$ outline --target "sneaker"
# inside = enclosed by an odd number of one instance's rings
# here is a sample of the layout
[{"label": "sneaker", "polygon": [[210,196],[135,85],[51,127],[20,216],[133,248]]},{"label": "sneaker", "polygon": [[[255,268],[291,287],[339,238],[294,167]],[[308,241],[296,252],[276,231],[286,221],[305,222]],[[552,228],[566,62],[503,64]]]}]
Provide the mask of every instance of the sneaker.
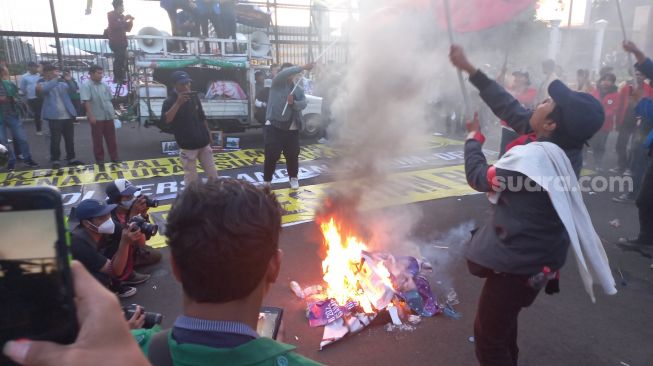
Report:
[{"label": "sneaker", "polygon": [[55,161],[53,162],[52,163],[52,169],[58,169],[62,166],[61,165],[59,161]]},{"label": "sneaker", "polygon": [[298,189],[299,187],[299,183],[298,178],[290,178],[289,181],[291,190],[292,189]]},{"label": "sneaker", "polygon": [[160,262],[162,257],[161,253],[159,251],[146,246],[141,247],[137,247],[135,254],[134,263],[134,267],[138,268],[139,267],[143,267],[155,264]]},{"label": "sneaker", "polygon": [[73,159],[68,161],[68,165],[71,166],[85,165],[82,161],[75,159]]},{"label": "sneaker", "polygon": [[632,246],[653,246],[653,241],[646,241],[644,240],[640,237],[637,237],[633,238],[627,238],[625,243],[624,244]]},{"label": "sneaker", "polygon": [[635,199],[632,194],[625,193],[611,199],[615,202],[622,203],[632,203],[636,200]]},{"label": "sneaker", "polygon": [[624,170],[620,168],[610,168],[609,171],[610,173],[621,174],[625,171]]},{"label": "sneaker", "polygon": [[43,136],[43,132],[41,131],[37,131],[36,134],[38,136]]},{"label": "sneaker", "polygon": [[632,176],[632,171],[630,169],[626,169],[623,174],[625,176]]},{"label": "sneaker", "polygon": [[121,162],[121,160],[119,159],[113,159],[112,158],[111,163],[116,164],[120,164]]},{"label": "sneaker", "polygon": [[7,167],[7,171],[14,171],[15,169],[15,162],[11,162],[9,163],[8,163]]},{"label": "sneaker", "polygon": [[28,160],[25,160],[24,162],[27,166],[32,167],[37,167],[40,165],[33,160],[31,159]]},{"label": "sneaker", "polygon": [[135,287],[127,286],[120,286],[119,290],[114,293],[120,298],[128,298],[133,296],[137,293],[137,289]]},{"label": "sneaker", "polygon": [[147,274],[142,274],[134,271],[126,280],[122,281],[122,284],[127,285],[137,285],[141,284],[145,282],[151,278],[151,275]]},{"label": "sneaker", "polygon": [[329,141],[328,140],[324,138],[320,138],[317,142],[320,144],[325,144]]}]

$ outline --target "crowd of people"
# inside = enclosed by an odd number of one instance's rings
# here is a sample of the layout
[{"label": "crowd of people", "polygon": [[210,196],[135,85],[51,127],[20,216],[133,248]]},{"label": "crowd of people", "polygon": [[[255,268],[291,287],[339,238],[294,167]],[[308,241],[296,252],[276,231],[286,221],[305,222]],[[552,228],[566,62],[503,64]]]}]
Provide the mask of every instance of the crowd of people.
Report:
[{"label": "crowd of people", "polygon": [[[263,364],[306,365],[317,364],[293,352],[294,347],[256,335],[259,307],[280,272],[282,255],[279,246],[281,208],[270,188],[273,170],[282,152],[286,158],[290,188],[298,188],[299,135],[306,98],[301,88],[296,88],[295,75],[314,66],[282,64],[269,82],[258,76],[256,106],[266,110],[263,118],[265,151],[263,188],[235,179],[219,179],[210,147],[210,132],[201,104],[191,88],[192,79],[184,70],[172,73],[173,90],[163,105],[161,117],[174,133],[184,170],[185,189],[178,196],[167,218],[166,235],[171,254],[170,265],[183,290],[183,311],[169,331],[135,330],[136,338],[130,338],[129,327],[138,328],[138,318],[125,321],[116,299],[135,295],[137,286],[148,281],[150,276],[135,270],[161,261],[161,254],[147,246],[149,197],[138,195],[139,188],[121,178],[106,186],[107,202],[85,199],[73,211],[78,223],[71,235],[73,270],[81,329],[76,343],[66,347],[38,341],[11,341],[3,351],[18,363],[80,365],[120,357],[125,364]],[[531,305],[542,289],[549,294],[558,292],[559,271],[564,266],[569,248],[581,247],[588,265],[580,274],[592,299],[591,282],[599,283],[609,295],[616,292],[603,248],[593,228],[579,192],[553,192],[546,182],[537,181],[546,191],[507,190],[498,183],[517,177],[555,176],[579,177],[584,160],[585,143],[590,145],[594,170],[601,172],[609,134],[616,130],[618,161],[612,172],[632,175],[637,185],[636,197],[641,233],[630,242],[635,245],[653,245],[653,163],[651,159],[653,116],[652,89],[646,79],[653,80],[653,63],[632,42],[624,42],[623,49],[635,55],[637,75],[619,87],[613,70],[603,69],[595,86],[586,70],[577,70],[577,85],[571,88],[556,78],[554,62],[545,61],[542,66],[547,77],[538,90],[531,86],[528,72],[513,71],[511,84],[505,78],[507,70],[495,81],[472,64],[460,46],[451,46],[451,64],[469,75],[469,81],[479,90],[480,98],[505,125],[500,160],[489,166],[481,148],[485,140],[477,120],[470,121],[464,148],[466,179],[474,189],[489,193],[494,210],[488,221],[474,233],[465,254],[471,273],[485,279],[474,326],[476,355],[481,365],[517,365],[517,321],[520,310]],[[31,65],[22,92],[32,106],[41,105],[40,117],[48,123],[52,167],[60,167],[60,138],[64,137],[67,164],[81,164],[74,154],[74,117],[78,114],[70,95],[78,90],[69,76],[61,75],[53,65],[45,64],[38,79],[36,65]],[[89,70],[90,79],[78,92],[91,126],[96,163],[104,162],[103,138],[107,143],[111,161],[118,161],[110,93],[102,81],[103,70],[95,66]],[[22,128],[15,100],[21,91],[5,79],[8,72],[4,67],[0,101],[3,130],[10,129],[26,164],[36,165],[29,154],[29,145],[20,138]],[[208,178],[204,183],[197,174],[198,161]],[[619,196],[614,199],[621,202],[635,198]],[[7,136],[2,132],[0,142],[6,145]],[[97,323],[108,324],[100,330]]]}]

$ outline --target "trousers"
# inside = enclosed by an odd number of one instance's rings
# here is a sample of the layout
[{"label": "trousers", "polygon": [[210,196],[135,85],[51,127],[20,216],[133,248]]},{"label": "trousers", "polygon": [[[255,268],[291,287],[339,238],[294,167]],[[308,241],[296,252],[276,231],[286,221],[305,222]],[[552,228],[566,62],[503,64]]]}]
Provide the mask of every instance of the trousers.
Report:
[{"label": "trousers", "polygon": [[297,178],[299,166],[298,162],[300,149],[299,134],[299,130],[283,130],[273,126],[269,125],[264,127],[264,153],[265,157],[264,164],[264,182],[271,182],[276,168],[276,164],[283,152],[285,158],[289,178]]},{"label": "trousers", "polygon": [[113,120],[106,120],[102,121],[98,120],[95,124],[91,124],[91,130],[94,155],[96,162],[100,163],[104,161],[104,152],[103,139],[106,141],[108,153],[112,161],[117,161],[118,157],[115,126]]}]

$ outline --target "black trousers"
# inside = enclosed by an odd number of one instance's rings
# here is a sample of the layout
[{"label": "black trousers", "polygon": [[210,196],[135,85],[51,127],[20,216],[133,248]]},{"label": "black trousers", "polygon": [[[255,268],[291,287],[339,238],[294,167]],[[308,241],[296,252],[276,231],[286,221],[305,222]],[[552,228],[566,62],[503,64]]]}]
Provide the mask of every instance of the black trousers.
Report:
[{"label": "black trousers", "polygon": [[33,98],[35,99],[30,99],[28,100],[28,104],[32,112],[35,124],[36,130],[39,133],[42,129],[41,111],[42,107],[42,99],[40,98]]},{"label": "black trousers", "polygon": [[639,194],[636,200],[636,205],[638,209],[640,227],[639,240],[645,243],[653,244],[653,158],[651,156],[647,170],[643,179]]},{"label": "black trousers", "polygon": [[265,154],[264,169],[264,181],[270,182],[275,171],[277,161],[278,161],[282,152],[286,160],[286,164],[289,177],[294,178],[298,177],[298,162],[300,149],[299,138],[299,130],[283,130],[270,125],[264,127],[264,150]]},{"label": "black trousers", "polygon": [[540,292],[528,286],[525,279],[520,277],[495,275],[487,278],[480,297],[474,326],[475,346],[476,356],[481,366],[516,366],[519,352],[517,344],[518,322],[518,315],[522,308],[530,306]]},{"label": "black trousers", "polygon": [[113,70],[114,76],[114,80],[117,84],[125,80],[126,63],[127,63],[126,57],[127,49],[127,45],[118,45],[113,43],[109,43],[110,48],[114,55]]},{"label": "black trousers", "polygon": [[64,140],[66,153],[66,160],[75,160],[74,139],[74,130],[73,119],[66,119],[64,120],[48,120],[50,131],[50,153],[52,162],[59,162],[61,153],[60,148],[60,142],[62,135]]}]

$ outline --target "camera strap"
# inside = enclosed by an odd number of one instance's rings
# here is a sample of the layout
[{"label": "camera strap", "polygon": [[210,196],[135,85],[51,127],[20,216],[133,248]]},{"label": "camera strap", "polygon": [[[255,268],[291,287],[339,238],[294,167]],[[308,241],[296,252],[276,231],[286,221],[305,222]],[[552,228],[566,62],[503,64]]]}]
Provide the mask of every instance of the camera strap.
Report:
[{"label": "camera strap", "polygon": [[148,359],[153,366],[173,366],[172,356],[170,352],[170,348],[168,342],[168,336],[171,330],[167,329],[157,333],[153,335],[148,348]]}]

